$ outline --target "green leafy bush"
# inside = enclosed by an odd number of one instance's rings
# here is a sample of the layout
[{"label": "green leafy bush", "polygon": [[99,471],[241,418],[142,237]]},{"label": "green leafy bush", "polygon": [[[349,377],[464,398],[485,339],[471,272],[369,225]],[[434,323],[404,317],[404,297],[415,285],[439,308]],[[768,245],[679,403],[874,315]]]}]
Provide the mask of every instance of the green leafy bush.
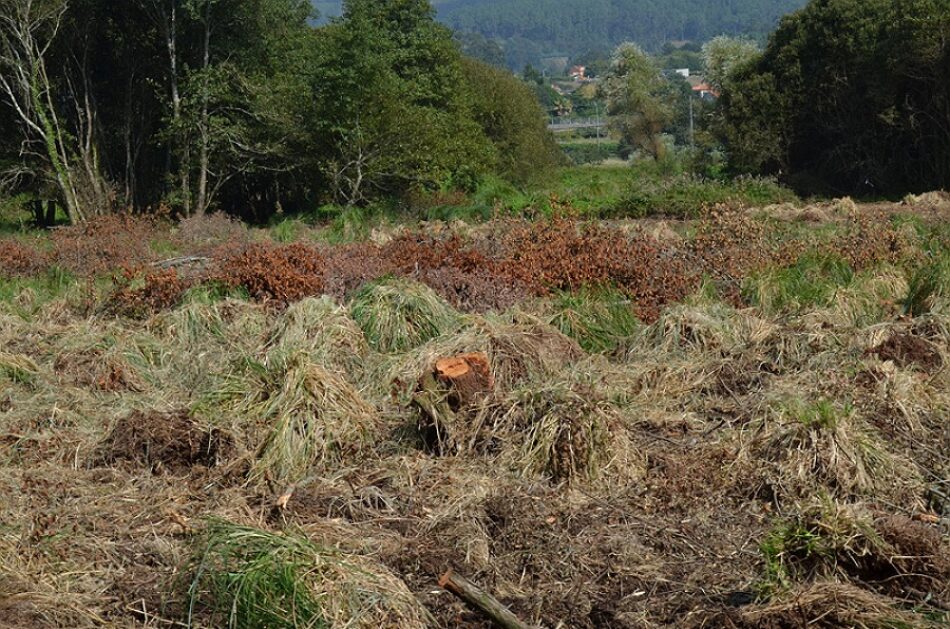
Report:
[{"label": "green leafy bush", "polygon": [[658,215],[682,218],[696,218],[706,208],[722,204],[733,205],[756,206],[793,201],[797,198],[792,191],[782,186],[772,179],[757,177],[741,177],[731,180],[709,179],[691,174],[681,174],[670,177],[636,176],[616,208],[616,215],[625,217],[636,218]]}]

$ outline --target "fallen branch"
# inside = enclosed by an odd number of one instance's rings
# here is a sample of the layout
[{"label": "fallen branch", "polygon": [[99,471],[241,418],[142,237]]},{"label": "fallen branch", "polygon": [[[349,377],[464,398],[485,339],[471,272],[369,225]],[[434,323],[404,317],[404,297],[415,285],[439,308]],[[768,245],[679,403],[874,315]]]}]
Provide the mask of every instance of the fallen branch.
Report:
[{"label": "fallen branch", "polygon": [[528,625],[524,624],[515,615],[492,596],[450,570],[439,579],[439,586],[455,595],[467,603],[503,629],[529,629]]},{"label": "fallen branch", "polygon": [[203,264],[208,262],[210,258],[202,256],[182,256],[152,263],[153,268],[167,269],[196,264]]}]

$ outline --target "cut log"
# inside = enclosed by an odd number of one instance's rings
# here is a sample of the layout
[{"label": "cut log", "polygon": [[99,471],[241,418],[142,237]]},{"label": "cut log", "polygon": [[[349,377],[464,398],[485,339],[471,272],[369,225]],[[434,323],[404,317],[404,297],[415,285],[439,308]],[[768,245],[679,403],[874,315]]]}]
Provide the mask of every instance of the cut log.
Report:
[{"label": "cut log", "polygon": [[436,364],[436,371],[440,378],[450,380],[456,379],[465,376],[471,372],[471,368],[468,363],[463,357],[459,357],[447,358],[439,360]]},{"label": "cut log", "polygon": [[497,625],[505,629],[529,629],[529,626],[524,623],[507,608],[491,595],[450,570],[439,579],[439,586],[455,595],[478,611]]}]

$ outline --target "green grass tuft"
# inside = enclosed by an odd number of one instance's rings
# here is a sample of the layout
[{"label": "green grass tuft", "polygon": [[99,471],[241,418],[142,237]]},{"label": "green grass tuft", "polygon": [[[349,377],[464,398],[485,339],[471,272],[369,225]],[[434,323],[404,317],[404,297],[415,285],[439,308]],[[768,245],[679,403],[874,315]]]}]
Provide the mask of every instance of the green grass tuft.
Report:
[{"label": "green grass tuft", "polygon": [[192,581],[189,589],[188,626],[192,626],[198,613],[211,612],[216,626],[238,629],[320,629],[334,627],[366,628],[384,626],[422,628],[429,620],[428,614],[399,580],[361,558],[315,544],[303,535],[279,534],[213,519],[201,538]]},{"label": "green grass tuft", "polygon": [[709,179],[689,174],[682,174],[674,176],[658,176],[644,171],[632,176],[628,190],[617,206],[616,216],[635,218],[658,215],[686,218],[696,218],[706,208],[721,204],[738,205],[753,207],[796,201],[797,197],[793,192],[771,179],[754,177],[741,177],[731,180]]},{"label": "green grass tuft", "polygon": [[612,353],[623,347],[633,336],[640,326],[640,322],[634,314],[629,299],[618,291],[602,289],[604,290],[584,290],[574,293],[563,292],[554,301],[555,314],[549,319],[551,325],[575,340],[589,353]]},{"label": "green grass tuft", "polygon": [[402,279],[387,278],[368,285],[357,293],[350,304],[350,314],[363,331],[371,347],[379,352],[388,353],[411,350],[438,336],[457,329],[461,321],[461,315],[450,306],[430,288],[421,284]]},{"label": "green grass tuft", "polygon": [[932,310],[938,301],[950,297],[950,253],[944,253],[929,263],[919,268],[911,278],[908,292],[904,300],[904,306],[906,313],[916,317],[924,314]]},{"label": "green grass tuft", "polygon": [[19,278],[0,278],[0,304],[6,304],[17,314],[26,318],[39,311],[44,304],[63,297],[78,284],[75,277],[67,271],[53,267],[43,274],[35,277]]},{"label": "green grass tuft", "polygon": [[746,282],[744,288],[745,297],[753,304],[770,313],[779,313],[829,305],[838,290],[847,286],[853,282],[855,274],[848,262],[837,256],[806,254],[799,258],[796,263],[788,267],[773,268],[752,276]]}]

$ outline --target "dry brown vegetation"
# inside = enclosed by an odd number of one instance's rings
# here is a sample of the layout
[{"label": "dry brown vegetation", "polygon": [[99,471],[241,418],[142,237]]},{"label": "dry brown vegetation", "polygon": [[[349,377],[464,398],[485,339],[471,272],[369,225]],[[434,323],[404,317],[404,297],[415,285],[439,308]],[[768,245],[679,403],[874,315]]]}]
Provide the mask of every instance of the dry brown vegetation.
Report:
[{"label": "dry brown vegetation", "polygon": [[[901,309],[913,269],[932,253],[923,240],[883,219],[842,219],[849,228],[819,234],[801,222],[774,224],[723,212],[691,226],[688,238],[657,239],[635,226],[587,225],[563,218],[536,224],[506,221],[456,233],[407,232],[384,242],[340,246],[253,242],[231,223],[216,226],[178,254],[213,259],[182,271],[151,266],[158,255],[111,251],[106,257],[130,268],[114,285],[92,294],[87,283],[44,301],[30,289],[0,305],[0,627],[266,626],[489,627],[489,622],[435,585],[449,567],[491,592],[529,625],[543,627],[927,627],[950,623],[950,370],[950,301],[935,290],[915,317]],[[827,269],[799,262],[805,252],[849,262],[848,277],[817,295]],[[634,308],[642,322],[613,321],[615,309],[584,306],[605,283],[612,307]],[[568,327],[553,295],[576,288]],[[471,383],[454,380],[442,358],[475,370]],[[243,288],[250,299],[214,296],[221,283]],[[581,347],[594,334],[615,339],[596,354]],[[18,260],[41,246],[18,245]]]}]

